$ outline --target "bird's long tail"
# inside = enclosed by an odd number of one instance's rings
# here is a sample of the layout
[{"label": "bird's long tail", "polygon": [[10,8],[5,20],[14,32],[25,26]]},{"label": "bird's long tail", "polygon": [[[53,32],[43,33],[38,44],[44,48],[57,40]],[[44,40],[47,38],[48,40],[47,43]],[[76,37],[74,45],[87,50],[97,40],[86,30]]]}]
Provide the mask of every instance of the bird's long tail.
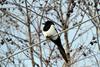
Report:
[{"label": "bird's long tail", "polygon": [[51,39],[57,46],[60,52],[60,53],[65,61],[67,62],[65,63],[68,63],[68,59],[66,55],[65,51],[61,43],[60,37],[59,36],[57,40],[53,40]]},{"label": "bird's long tail", "polygon": [[66,62],[67,64],[68,62],[68,60],[64,49],[62,45],[60,44],[58,47],[59,50],[63,58]]}]

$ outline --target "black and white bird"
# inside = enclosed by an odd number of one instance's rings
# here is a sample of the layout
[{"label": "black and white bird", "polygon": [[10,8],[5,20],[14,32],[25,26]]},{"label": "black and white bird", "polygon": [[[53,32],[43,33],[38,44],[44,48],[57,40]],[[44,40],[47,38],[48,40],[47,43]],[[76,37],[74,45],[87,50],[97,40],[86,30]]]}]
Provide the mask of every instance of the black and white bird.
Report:
[{"label": "black and white bird", "polygon": [[[49,39],[55,44],[57,45],[58,49],[60,52],[65,61],[68,63],[68,59],[67,59],[65,51],[61,43],[60,36],[56,34],[58,34],[58,33],[56,29],[53,21],[45,21],[47,22],[43,23],[44,26],[42,31],[44,36]],[[56,35],[56,36],[55,37],[55,35]]]}]

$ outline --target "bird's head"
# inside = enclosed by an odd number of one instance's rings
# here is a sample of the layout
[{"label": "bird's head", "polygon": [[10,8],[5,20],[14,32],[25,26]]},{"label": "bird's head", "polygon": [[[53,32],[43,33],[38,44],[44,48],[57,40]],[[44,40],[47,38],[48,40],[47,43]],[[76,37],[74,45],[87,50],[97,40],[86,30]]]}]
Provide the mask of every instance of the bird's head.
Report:
[{"label": "bird's head", "polygon": [[41,23],[45,26],[52,25],[54,25],[53,21],[46,21],[45,23]]},{"label": "bird's head", "polygon": [[42,23],[44,26],[43,30],[46,31],[52,26],[50,25],[54,25],[53,21],[47,21],[44,23]]}]

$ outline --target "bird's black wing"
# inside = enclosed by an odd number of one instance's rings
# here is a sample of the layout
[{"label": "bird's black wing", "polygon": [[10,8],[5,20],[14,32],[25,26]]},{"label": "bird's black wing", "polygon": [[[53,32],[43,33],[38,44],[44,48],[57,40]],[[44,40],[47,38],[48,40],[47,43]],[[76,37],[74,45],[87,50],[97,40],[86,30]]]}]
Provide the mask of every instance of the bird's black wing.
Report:
[{"label": "bird's black wing", "polygon": [[[68,62],[68,60],[64,49],[61,43],[60,37],[61,36],[57,35],[59,37],[55,40],[51,39],[51,41],[55,43],[57,46],[60,52],[60,53],[65,61],[66,61],[67,64]],[[58,33],[56,29],[55,27],[56,32]]]}]

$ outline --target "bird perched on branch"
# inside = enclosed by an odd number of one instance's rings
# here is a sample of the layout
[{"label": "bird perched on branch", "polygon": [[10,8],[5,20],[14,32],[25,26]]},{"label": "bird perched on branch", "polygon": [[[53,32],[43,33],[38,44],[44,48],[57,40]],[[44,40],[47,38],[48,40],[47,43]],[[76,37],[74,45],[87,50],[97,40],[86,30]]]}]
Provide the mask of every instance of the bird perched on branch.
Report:
[{"label": "bird perched on branch", "polygon": [[58,34],[58,33],[56,29],[53,21],[45,21],[47,22],[43,23],[44,27],[43,26],[43,31],[42,31],[45,37],[49,39],[55,44],[56,44],[64,60],[68,63],[68,59],[67,59],[65,51],[61,43],[60,36],[56,34]]}]

